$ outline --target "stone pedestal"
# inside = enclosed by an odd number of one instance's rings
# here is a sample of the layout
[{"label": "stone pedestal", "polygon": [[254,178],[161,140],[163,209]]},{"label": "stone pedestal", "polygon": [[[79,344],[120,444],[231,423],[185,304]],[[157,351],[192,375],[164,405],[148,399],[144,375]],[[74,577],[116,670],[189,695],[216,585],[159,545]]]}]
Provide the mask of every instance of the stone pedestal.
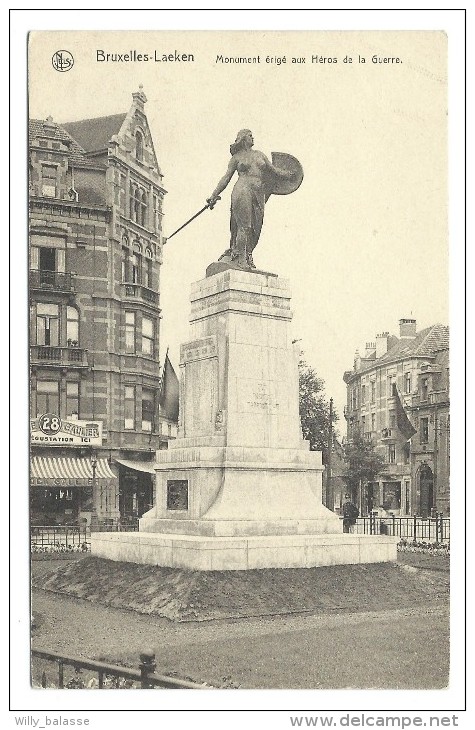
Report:
[{"label": "stone pedestal", "polygon": [[269,273],[244,271],[232,268],[213,274],[191,286],[191,339],[181,347],[180,406],[178,438],[156,456],[156,493],[153,508],[141,518],[138,536],[95,534],[93,540],[94,553],[110,558],[205,570],[241,569],[273,567],[306,567],[339,563],[373,562],[396,559],[396,539],[341,534],[340,518],[322,505],[322,465],[320,452],[312,452],[302,438],[299,415],[298,351],[292,343],[290,329],[291,313],[288,283]]}]

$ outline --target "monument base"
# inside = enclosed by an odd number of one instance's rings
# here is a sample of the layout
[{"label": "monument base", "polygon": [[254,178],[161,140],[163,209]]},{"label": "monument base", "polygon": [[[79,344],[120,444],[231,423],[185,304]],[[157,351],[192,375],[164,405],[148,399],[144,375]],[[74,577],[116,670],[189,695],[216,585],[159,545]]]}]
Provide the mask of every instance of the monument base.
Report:
[{"label": "monument base", "polygon": [[347,564],[375,563],[396,561],[398,537],[362,535],[348,533],[315,535],[301,534],[292,535],[242,536],[227,537],[141,532],[91,533],[91,547],[93,555],[111,560],[203,571],[242,570],[277,568],[303,568]]}]

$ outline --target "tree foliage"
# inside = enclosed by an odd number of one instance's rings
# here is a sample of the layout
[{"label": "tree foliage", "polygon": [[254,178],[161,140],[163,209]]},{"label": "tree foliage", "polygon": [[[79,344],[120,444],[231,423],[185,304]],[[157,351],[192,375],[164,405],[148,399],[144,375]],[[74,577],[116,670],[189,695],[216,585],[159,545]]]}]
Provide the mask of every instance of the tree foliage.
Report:
[{"label": "tree foliage", "polygon": [[[330,414],[330,405],[325,396],[323,379],[319,378],[314,370],[301,358],[299,364],[299,409],[303,438],[309,441],[311,450],[321,450],[323,454],[323,460],[325,464],[329,438]],[[333,425],[339,418],[333,410],[332,425],[332,433],[335,438]]]},{"label": "tree foliage", "polygon": [[343,446],[343,459],[346,465],[345,472],[342,476],[346,481],[353,500],[357,496],[359,486],[372,481],[387,468],[387,464],[382,456],[376,452],[374,444],[366,439],[360,429],[355,428],[352,433],[352,438]]}]

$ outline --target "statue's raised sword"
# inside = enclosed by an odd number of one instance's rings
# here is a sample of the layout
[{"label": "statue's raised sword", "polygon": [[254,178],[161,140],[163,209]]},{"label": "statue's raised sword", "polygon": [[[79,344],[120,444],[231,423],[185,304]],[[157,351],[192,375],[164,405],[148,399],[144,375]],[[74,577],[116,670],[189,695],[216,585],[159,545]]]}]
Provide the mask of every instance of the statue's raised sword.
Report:
[{"label": "statue's raised sword", "polygon": [[183,224],[169,236],[163,238],[163,244],[167,243],[170,239],[183,229],[190,223],[199,216],[206,210],[208,209],[212,210],[217,201],[222,198],[218,197],[213,203],[208,203],[199,211]]}]

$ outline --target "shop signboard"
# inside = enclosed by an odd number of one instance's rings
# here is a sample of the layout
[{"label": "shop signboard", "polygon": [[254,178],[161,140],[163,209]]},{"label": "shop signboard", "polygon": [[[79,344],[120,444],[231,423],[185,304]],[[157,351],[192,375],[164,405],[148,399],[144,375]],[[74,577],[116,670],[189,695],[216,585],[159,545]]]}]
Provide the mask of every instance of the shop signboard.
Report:
[{"label": "shop signboard", "polygon": [[30,429],[31,443],[36,445],[59,446],[102,446],[102,421],[86,421],[69,418],[64,419],[53,413],[46,413],[30,420]]}]

